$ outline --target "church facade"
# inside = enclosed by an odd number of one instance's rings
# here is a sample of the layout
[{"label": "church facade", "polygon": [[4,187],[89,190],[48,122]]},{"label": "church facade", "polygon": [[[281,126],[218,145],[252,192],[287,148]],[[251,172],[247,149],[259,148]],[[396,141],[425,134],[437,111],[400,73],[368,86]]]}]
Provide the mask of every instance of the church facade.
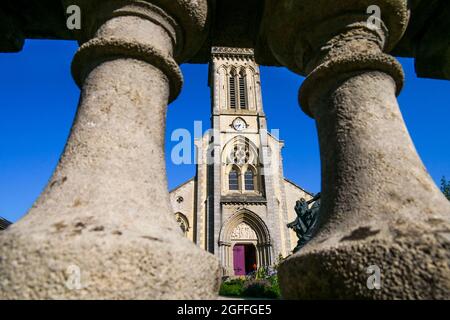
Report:
[{"label": "church facade", "polygon": [[285,144],[272,132],[268,131],[266,118],[263,108],[259,67],[255,62],[253,50],[242,48],[214,47],[212,51],[209,75],[209,83],[212,103],[211,130],[200,139],[195,141],[197,154],[197,168],[195,177],[170,191],[171,204],[176,218],[184,235],[202,248],[216,255],[221,262],[224,276],[244,275],[260,267],[270,266],[276,263],[279,256],[287,256],[297,244],[296,234],[285,226],[296,218],[295,204],[300,198],[311,199],[313,195],[284,177],[281,151]]}]

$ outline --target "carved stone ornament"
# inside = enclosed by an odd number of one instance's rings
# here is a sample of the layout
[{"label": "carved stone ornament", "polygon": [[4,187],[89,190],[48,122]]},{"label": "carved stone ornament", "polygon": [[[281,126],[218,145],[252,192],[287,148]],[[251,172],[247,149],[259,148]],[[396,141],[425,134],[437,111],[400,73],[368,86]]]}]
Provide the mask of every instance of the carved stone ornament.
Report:
[{"label": "carved stone ornament", "polygon": [[234,240],[244,240],[242,239],[249,240],[257,240],[257,236],[255,232],[249,225],[245,223],[241,223],[234,229],[231,235],[231,239]]}]

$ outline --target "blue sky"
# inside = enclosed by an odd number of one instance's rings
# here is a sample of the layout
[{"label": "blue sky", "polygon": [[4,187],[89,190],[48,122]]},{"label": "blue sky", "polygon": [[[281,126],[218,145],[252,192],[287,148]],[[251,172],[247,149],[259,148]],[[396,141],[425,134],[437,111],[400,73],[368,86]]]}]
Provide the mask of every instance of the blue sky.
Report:
[{"label": "blue sky", "polygon": [[[0,215],[12,221],[16,221],[25,214],[42,191],[56,166],[68,136],[78,102],[79,92],[70,75],[70,64],[77,46],[75,42],[61,41],[33,41],[26,42],[23,52],[11,54],[0,54]],[[302,78],[283,68],[262,67],[261,72],[264,109],[267,115],[269,128],[280,130],[280,138],[286,142],[283,152],[285,176],[312,192],[320,192],[320,165],[318,143],[314,121],[306,116],[300,109],[297,102],[297,94]],[[406,86],[399,98],[401,109],[417,150],[433,178],[438,184],[443,174],[450,178],[450,141],[448,134],[450,123],[450,82],[416,78],[412,59],[400,59],[406,71]],[[194,121],[203,121],[203,130],[209,129],[210,120],[210,93],[207,85],[208,73],[207,65],[186,65],[182,66],[185,82],[182,94],[168,109],[166,140],[166,157],[168,180],[170,189],[195,175],[195,165],[174,165],[170,160],[170,151],[177,142],[169,140],[173,129],[184,128],[193,131]]]}]

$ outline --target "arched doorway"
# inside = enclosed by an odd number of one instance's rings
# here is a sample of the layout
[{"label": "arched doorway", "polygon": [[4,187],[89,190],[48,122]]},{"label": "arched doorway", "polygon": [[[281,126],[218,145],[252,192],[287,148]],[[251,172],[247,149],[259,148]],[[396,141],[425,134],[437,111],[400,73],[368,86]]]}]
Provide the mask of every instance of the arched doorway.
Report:
[{"label": "arched doorway", "polygon": [[241,210],[226,221],[222,227],[219,239],[219,249],[220,259],[226,275],[230,276],[235,275],[240,276],[245,275],[257,268],[271,266],[272,256],[269,231],[263,220],[256,214],[248,210]]},{"label": "arched doorway", "polygon": [[257,270],[257,261],[256,248],[254,244],[250,243],[236,243],[233,247],[233,263],[234,275],[240,276],[242,275],[246,275],[252,272]]}]

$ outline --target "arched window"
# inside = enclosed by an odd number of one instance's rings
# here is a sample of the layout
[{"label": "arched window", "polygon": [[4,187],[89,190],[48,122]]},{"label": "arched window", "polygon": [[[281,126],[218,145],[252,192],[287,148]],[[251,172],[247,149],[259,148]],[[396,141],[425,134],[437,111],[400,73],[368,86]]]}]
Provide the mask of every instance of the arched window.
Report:
[{"label": "arched window", "polygon": [[229,190],[239,190],[239,178],[238,173],[236,169],[232,169],[229,174]]},{"label": "arched window", "polygon": [[245,190],[250,191],[256,190],[255,189],[254,180],[254,174],[252,170],[250,169],[248,169],[245,173],[244,177],[245,185]]}]

